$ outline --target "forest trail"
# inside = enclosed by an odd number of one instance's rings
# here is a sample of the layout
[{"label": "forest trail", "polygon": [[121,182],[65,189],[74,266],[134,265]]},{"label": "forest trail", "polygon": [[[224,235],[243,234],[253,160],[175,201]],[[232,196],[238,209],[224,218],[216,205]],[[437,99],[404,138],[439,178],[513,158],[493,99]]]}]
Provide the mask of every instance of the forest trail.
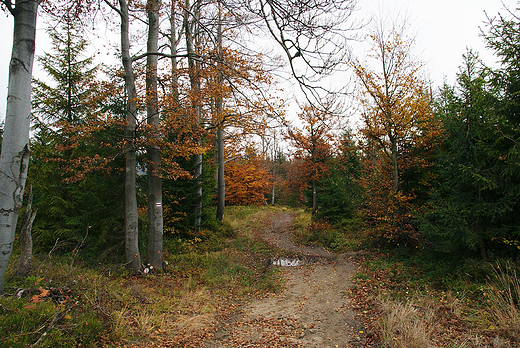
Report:
[{"label": "forest trail", "polygon": [[[302,255],[303,265],[282,267],[283,276],[286,280],[286,289],[281,293],[253,301],[245,306],[228,321],[219,323],[213,338],[205,343],[205,348],[236,347],[300,347],[304,348],[353,347],[363,347],[365,333],[362,324],[355,320],[355,314],[349,305],[348,290],[352,285],[352,277],[357,268],[350,260],[351,254],[334,255],[319,247],[303,247],[292,242],[290,234],[293,217],[290,213],[279,213],[272,216],[270,225],[262,231],[262,237],[269,243],[286,250],[297,252]],[[271,259],[270,263],[277,263],[278,259]]]}]

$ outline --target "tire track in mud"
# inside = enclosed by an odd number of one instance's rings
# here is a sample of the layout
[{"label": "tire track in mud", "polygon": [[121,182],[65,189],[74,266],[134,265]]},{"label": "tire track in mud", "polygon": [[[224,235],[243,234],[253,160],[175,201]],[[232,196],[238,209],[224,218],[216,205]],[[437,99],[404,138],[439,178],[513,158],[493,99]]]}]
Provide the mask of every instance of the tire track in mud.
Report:
[{"label": "tire track in mud", "polygon": [[299,253],[306,264],[293,267],[283,267],[283,276],[286,280],[286,289],[278,294],[254,301],[244,306],[232,320],[219,324],[213,338],[205,343],[206,348],[235,347],[302,347],[306,348],[351,347],[363,347],[365,331],[362,324],[355,320],[355,314],[349,305],[348,290],[352,285],[352,277],[357,269],[350,260],[355,254],[332,254],[320,247],[308,247],[300,246],[292,242],[290,234],[293,217],[290,213],[278,213],[272,217],[270,226],[262,232],[262,237],[269,243],[283,249]]}]

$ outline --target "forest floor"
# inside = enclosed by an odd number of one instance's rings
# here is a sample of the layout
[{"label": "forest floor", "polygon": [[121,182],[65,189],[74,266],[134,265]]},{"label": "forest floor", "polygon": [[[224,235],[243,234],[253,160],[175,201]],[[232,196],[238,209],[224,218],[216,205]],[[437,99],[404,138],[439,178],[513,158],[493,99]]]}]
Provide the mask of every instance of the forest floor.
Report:
[{"label": "forest floor", "polygon": [[[303,348],[354,347],[370,346],[377,334],[367,328],[355,288],[355,274],[359,272],[358,253],[334,254],[318,246],[302,246],[294,242],[295,232],[308,225],[308,214],[282,208],[231,208],[227,220],[228,229],[214,232],[202,239],[169,241],[165,254],[171,266],[164,272],[146,275],[132,275],[122,266],[108,264],[98,269],[72,265],[75,255],[38,255],[31,277],[15,277],[8,285],[9,291],[0,297],[0,310],[5,316],[0,319],[0,341],[5,340],[7,346],[24,347],[36,344],[43,347],[64,346],[88,346],[130,348],[159,347],[299,347]],[[14,273],[15,259],[8,273]]]},{"label": "forest floor", "polygon": [[[362,252],[332,253],[318,246],[301,246],[293,240],[313,242],[315,229],[307,212],[279,207],[230,207],[222,229],[209,231],[201,238],[167,240],[165,254],[170,266],[158,274],[134,275],[121,265],[108,263],[92,268],[75,259],[77,252],[36,255],[34,270],[29,277],[15,277],[7,283],[8,291],[0,297],[0,346],[19,348],[31,346],[60,347],[164,348],[281,347],[322,348],[343,347],[416,347],[505,348],[520,347],[520,311],[517,304],[520,288],[516,264],[467,261],[456,270],[440,262],[433,263],[406,249],[382,251],[361,248]],[[344,230],[345,243],[337,242],[342,251],[353,250],[356,241],[365,238],[361,233]],[[8,270],[11,275],[17,263],[15,257]]]},{"label": "forest floor", "polygon": [[293,217],[290,213],[277,213],[271,217],[271,224],[261,231],[261,238],[277,248],[294,253],[299,256],[292,258],[281,258],[273,257],[265,261],[269,267],[282,267],[282,274],[285,281],[285,290],[251,302],[243,306],[226,320],[218,323],[213,338],[205,342],[205,347],[311,347],[362,347],[367,335],[362,323],[357,320],[348,296],[348,290],[353,286],[352,277],[358,269],[351,260],[355,253],[332,254],[320,247],[306,247],[298,245],[293,242],[290,234]]}]

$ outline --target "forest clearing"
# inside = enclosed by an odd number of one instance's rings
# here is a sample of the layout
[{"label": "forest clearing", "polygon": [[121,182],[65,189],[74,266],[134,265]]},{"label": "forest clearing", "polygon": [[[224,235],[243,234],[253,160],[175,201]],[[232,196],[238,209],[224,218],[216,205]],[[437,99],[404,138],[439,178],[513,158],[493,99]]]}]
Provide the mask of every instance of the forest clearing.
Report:
[{"label": "forest clearing", "polygon": [[[469,46],[461,55],[459,69],[452,83],[433,86],[426,64],[416,53],[416,39],[403,12],[384,11],[366,18],[354,16],[364,3],[354,0],[20,0],[0,0],[0,9],[14,22],[5,120],[0,126],[0,345],[7,347],[422,347],[520,347],[520,7],[504,2],[498,13],[483,13],[480,38],[495,60],[491,65]],[[46,39],[43,53],[36,54],[36,32]]]}]

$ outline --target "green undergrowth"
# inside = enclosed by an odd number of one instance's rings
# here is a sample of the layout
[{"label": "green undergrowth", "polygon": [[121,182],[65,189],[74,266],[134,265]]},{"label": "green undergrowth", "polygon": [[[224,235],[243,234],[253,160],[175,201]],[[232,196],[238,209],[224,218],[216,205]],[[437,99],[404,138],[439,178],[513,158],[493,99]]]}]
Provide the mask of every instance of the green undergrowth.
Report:
[{"label": "green undergrowth", "polygon": [[0,298],[0,339],[2,347],[27,347],[35,344],[39,347],[117,347],[129,342],[145,343],[149,341],[172,340],[182,347],[183,341],[193,345],[204,340],[218,316],[231,312],[246,299],[278,291],[283,287],[279,272],[276,268],[266,266],[265,260],[275,252],[259,238],[259,231],[263,228],[270,215],[284,208],[230,207],[226,211],[226,221],[213,231],[204,231],[192,236],[177,238],[170,236],[164,240],[164,255],[168,265],[165,271],[145,276],[130,275],[122,264],[92,263],[90,257],[88,263],[81,259],[81,250],[74,254],[54,249],[45,254],[35,255],[31,274],[27,276],[13,276],[20,255],[13,255],[7,269],[6,291]]},{"label": "green undergrowth", "polygon": [[362,246],[366,238],[363,227],[363,219],[361,215],[356,215],[352,218],[348,219],[343,219],[333,224],[325,220],[320,220],[314,221],[311,215],[307,210],[299,209],[296,212],[292,234],[295,242],[304,245],[319,245],[334,253],[342,253],[357,250]]}]

